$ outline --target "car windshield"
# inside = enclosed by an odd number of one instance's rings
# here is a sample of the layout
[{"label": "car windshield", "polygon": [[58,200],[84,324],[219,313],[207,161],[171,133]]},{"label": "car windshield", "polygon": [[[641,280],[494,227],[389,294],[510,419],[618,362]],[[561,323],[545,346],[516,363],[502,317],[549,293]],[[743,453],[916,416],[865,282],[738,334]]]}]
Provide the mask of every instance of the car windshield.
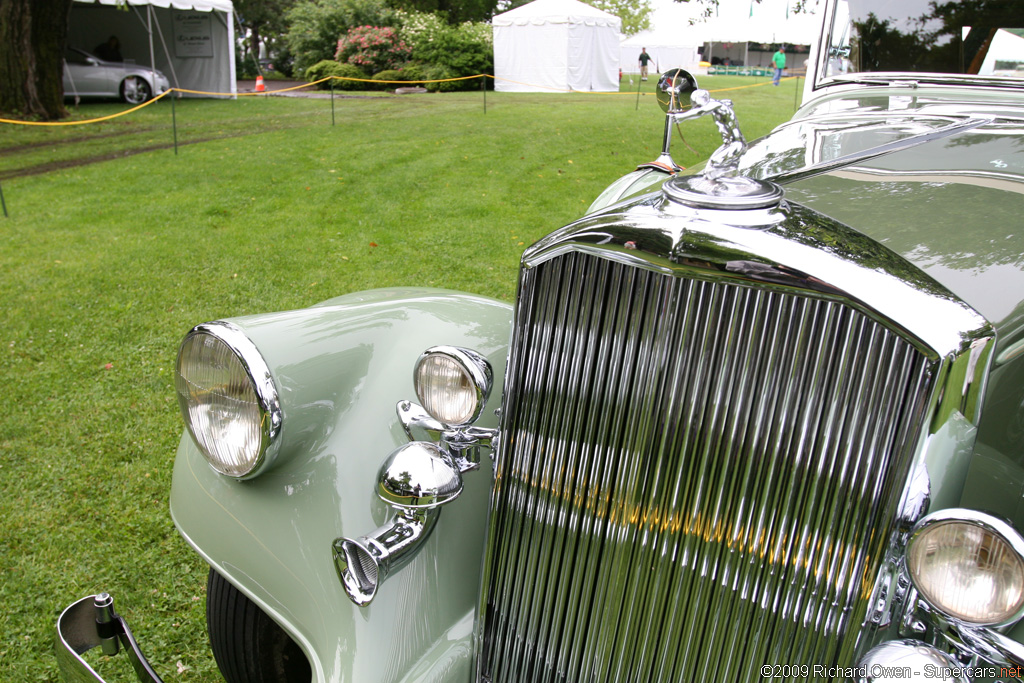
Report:
[{"label": "car windshield", "polygon": [[820,52],[819,83],[857,78],[871,78],[870,74],[884,72],[916,72],[934,74],[1019,79],[1018,85],[1024,86],[1024,3],[1018,0],[837,0],[825,41],[826,49]]}]

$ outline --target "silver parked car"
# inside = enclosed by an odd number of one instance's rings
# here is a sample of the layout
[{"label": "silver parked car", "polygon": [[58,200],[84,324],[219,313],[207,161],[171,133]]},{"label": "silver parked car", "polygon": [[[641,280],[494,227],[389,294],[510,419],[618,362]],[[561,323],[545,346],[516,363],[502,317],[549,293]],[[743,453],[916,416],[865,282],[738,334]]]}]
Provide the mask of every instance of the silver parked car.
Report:
[{"label": "silver parked car", "polygon": [[105,61],[91,54],[76,48],[66,48],[65,53],[65,66],[63,74],[63,86],[65,97],[117,97],[130,104],[141,104],[169,89],[169,81],[162,72],[132,63]]}]

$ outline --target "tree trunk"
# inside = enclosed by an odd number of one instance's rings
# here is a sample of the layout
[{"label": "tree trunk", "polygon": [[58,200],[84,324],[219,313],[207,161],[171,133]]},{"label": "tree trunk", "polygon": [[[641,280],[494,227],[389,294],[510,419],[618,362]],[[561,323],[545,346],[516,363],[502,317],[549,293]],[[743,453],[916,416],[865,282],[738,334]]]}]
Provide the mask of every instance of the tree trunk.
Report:
[{"label": "tree trunk", "polygon": [[67,35],[69,14],[72,0],[0,0],[0,111],[8,116],[49,120],[58,119],[68,115],[63,103],[63,57]]}]

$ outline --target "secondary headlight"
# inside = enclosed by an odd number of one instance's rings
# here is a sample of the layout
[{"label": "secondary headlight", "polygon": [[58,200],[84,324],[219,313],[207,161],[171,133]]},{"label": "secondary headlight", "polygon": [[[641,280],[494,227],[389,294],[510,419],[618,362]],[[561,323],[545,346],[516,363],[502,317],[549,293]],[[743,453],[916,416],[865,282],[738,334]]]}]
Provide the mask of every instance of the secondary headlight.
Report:
[{"label": "secondary headlight", "polygon": [[1024,539],[1010,524],[993,516],[967,509],[952,509],[929,515],[917,524],[908,543],[907,564],[912,581],[923,598],[933,607],[946,616],[972,624],[993,626],[1012,623],[1024,615]]},{"label": "secondary headlight", "polygon": [[425,351],[417,361],[414,371],[414,382],[416,393],[424,409],[434,418],[447,426],[462,426],[474,422],[482,411],[489,395],[492,383],[492,372],[489,362],[481,355],[469,349],[449,346],[436,346]]},{"label": "secondary headlight", "polygon": [[240,478],[253,477],[268,460],[279,442],[282,417],[277,391],[266,363],[254,345],[238,327],[226,322],[213,322],[197,326],[186,336],[180,348],[177,361],[176,386],[180,408],[187,428],[196,445],[215,470],[225,475]]}]

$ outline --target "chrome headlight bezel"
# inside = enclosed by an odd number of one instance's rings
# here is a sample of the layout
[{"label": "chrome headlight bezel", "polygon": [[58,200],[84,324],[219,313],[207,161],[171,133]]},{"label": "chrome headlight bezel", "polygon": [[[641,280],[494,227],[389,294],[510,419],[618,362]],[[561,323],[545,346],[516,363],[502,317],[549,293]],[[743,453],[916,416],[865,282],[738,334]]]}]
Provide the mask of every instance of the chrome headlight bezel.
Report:
[{"label": "chrome headlight bezel", "polygon": [[[1024,616],[1024,539],[1012,524],[996,516],[975,510],[963,508],[953,508],[931,514],[920,520],[913,528],[906,549],[906,568],[911,581],[920,596],[928,605],[948,619],[973,626],[999,627],[1014,624]],[[922,579],[915,550],[932,534],[949,525],[961,525],[974,528],[1003,544],[1016,560],[1019,585],[1015,608],[1003,610],[1003,615],[998,618],[972,618],[951,607],[943,595],[936,594]]]},{"label": "chrome headlight bezel", "polygon": [[[269,367],[255,345],[237,325],[226,321],[215,321],[197,325],[185,337],[180,345],[175,367],[176,391],[182,416],[189,434],[193,442],[213,469],[222,475],[241,480],[249,479],[258,475],[274,458],[280,447],[283,416],[279,395],[271,374]],[[247,378],[257,405],[258,425],[253,425],[259,434],[259,442],[255,452],[248,454],[245,460],[247,467],[230,469],[216,454],[211,452],[207,444],[213,438],[208,435],[198,435],[191,416],[187,399],[177,384],[183,380],[182,362],[186,347],[199,336],[208,336],[220,342],[232,354]]]},{"label": "chrome headlight bezel", "polygon": [[[489,362],[484,356],[470,349],[459,347],[442,345],[429,348],[421,354],[414,365],[413,374],[414,389],[420,403],[430,416],[449,427],[460,427],[472,424],[480,417],[488,400],[493,383],[493,373]],[[438,409],[437,403],[428,392],[424,373],[429,372],[429,368],[426,364],[435,359],[449,362],[460,371],[467,382],[472,393],[471,400],[475,402],[471,410],[465,410],[457,417],[444,413]]]}]

